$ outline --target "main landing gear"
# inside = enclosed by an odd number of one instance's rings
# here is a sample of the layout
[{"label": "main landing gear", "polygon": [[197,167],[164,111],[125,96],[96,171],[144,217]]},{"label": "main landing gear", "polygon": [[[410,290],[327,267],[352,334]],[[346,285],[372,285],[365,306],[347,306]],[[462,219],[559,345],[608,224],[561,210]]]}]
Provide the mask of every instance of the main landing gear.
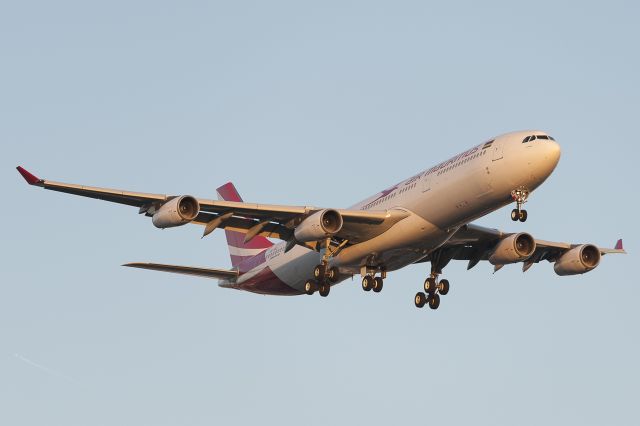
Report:
[{"label": "main landing gear", "polygon": [[432,310],[439,309],[440,303],[440,297],[448,294],[450,289],[450,284],[448,280],[444,279],[439,280],[438,277],[442,274],[442,270],[457,254],[459,249],[438,249],[431,253],[430,257],[431,265],[431,275],[423,282],[424,292],[417,292],[414,298],[414,303],[417,308],[423,308],[427,303]]},{"label": "main landing gear", "polygon": [[325,251],[322,258],[322,263],[316,266],[313,271],[313,278],[306,281],[305,283],[304,290],[307,295],[313,295],[317,290],[321,297],[327,297],[330,292],[331,285],[337,282],[339,278],[339,272],[337,267],[329,267],[329,258],[337,254],[346,243],[344,242],[336,248],[332,250],[331,245],[331,240],[330,238],[325,241]]},{"label": "main landing gear", "polygon": [[443,279],[438,281],[437,274],[433,274],[424,281],[424,292],[419,292],[415,295],[414,302],[416,307],[421,308],[428,304],[431,309],[436,310],[440,305],[440,296],[448,294],[450,287],[449,280]]},{"label": "main landing gear", "polygon": [[512,221],[516,221],[525,222],[527,219],[527,211],[522,208],[523,204],[527,202],[529,194],[528,190],[524,188],[520,188],[512,191],[511,194],[512,198],[516,203],[516,209],[512,209],[511,216]]},{"label": "main landing gear", "polygon": [[305,293],[308,295],[313,295],[317,291],[319,292],[320,296],[325,297],[329,295],[331,283],[325,281],[319,282],[313,279],[311,279],[306,281],[305,286]]},{"label": "main landing gear", "polygon": [[339,275],[337,267],[328,268],[322,264],[315,267],[313,272],[314,278],[306,281],[304,289],[307,295],[313,295],[317,290],[321,297],[326,297],[329,295],[331,284],[336,283]]},{"label": "main landing gear", "polygon": [[372,275],[368,273],[363,276],[362,281],[362,289],[368,292],[372,290],[376,293],[382,292],[383,286],[383,281],[386,276],[386,272],[382,271],[380,276],[376,277],[374,272]]}]

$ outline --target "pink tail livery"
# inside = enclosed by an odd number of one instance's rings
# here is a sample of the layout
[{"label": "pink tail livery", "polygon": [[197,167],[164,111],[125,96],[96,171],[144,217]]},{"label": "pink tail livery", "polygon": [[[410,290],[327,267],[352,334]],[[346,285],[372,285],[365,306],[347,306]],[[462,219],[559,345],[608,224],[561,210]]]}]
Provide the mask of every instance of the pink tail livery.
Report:
[{"label": "pink tail livery", "polygon": [[[230,254],[232,266],[235,267],[242,262],[258,254],[273,245],[271,241],[262,236],[256,236],[246,243],[244,242],[245,234],[240,232],[225,230],[226,237]],[[241,202],[243,201],[233,184],[229,182],[216,189],[220,200]]]}]

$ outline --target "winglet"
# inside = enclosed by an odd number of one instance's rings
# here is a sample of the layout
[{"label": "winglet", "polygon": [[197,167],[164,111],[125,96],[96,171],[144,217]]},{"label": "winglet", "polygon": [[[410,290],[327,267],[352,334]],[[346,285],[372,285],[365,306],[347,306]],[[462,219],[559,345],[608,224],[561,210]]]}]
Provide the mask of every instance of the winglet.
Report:
[{"label": "winglet", "polygon": [[27,182],[31,185],[36,185],[43,182],[43,180],[39,178],[32,174],[22,167],[20,165],[16,168],[18,171]]},{"label": "winglet", "polygon": [[624,250],[623,246],[623,242],[622,239],[619,239],[616,244],[615,247],[616,250]]}]

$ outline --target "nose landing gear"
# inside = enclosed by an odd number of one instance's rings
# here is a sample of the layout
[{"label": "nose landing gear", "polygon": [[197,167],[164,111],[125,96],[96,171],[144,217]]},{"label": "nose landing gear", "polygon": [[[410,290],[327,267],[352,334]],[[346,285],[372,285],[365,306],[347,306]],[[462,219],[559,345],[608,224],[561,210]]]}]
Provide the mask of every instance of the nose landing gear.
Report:
[{"label": "nose landing gear", "polygon": [[512,199],[516,202],[516,209],[512,209],[511,216],[512,221],[516,221],[525,222],[528,216],[526,210],[522,209],[523,204],[527,202],[529,194],[528,190],[524,188],[518,188],[511,192]]}]

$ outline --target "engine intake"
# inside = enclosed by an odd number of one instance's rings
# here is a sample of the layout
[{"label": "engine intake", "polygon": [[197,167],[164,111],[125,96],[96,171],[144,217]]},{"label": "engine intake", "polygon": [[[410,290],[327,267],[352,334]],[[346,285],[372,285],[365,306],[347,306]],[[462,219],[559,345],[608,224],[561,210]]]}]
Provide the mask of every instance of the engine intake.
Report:
[{"label": "engine intake", "polygon": [[200,210],[198,201],[192,196],[185,195],[185,196],[176,197],[162,205],[154,214],[152,218],[152,224],[158,228],[166,228],[180,226],[189,223],[195,219]]},{"label": "engine intake", "polygon": [[337,210],[329,209],[324,209],[313,214],[301,222],[294,230],[294,237],[299,242],[308,242],[317,241],[336,234],[340,231],[343,225],[343,218]]},{"label": "engine intake", "polygon": [[520,233],[508,236],[499,242],[489,257],[489,262],[494,265],[501,265],[515,263],[525,260],[531,256],[535,252],[536,246],[534,238],[529,233]]},{"label": "engine intake", "polygon": [[601,257],[600,251],[596,246],[589,244],[578,246],[564,253],[554,264],[554,271],[560,276],[582,274],[588,272],[594,269],[599,265]]}]

